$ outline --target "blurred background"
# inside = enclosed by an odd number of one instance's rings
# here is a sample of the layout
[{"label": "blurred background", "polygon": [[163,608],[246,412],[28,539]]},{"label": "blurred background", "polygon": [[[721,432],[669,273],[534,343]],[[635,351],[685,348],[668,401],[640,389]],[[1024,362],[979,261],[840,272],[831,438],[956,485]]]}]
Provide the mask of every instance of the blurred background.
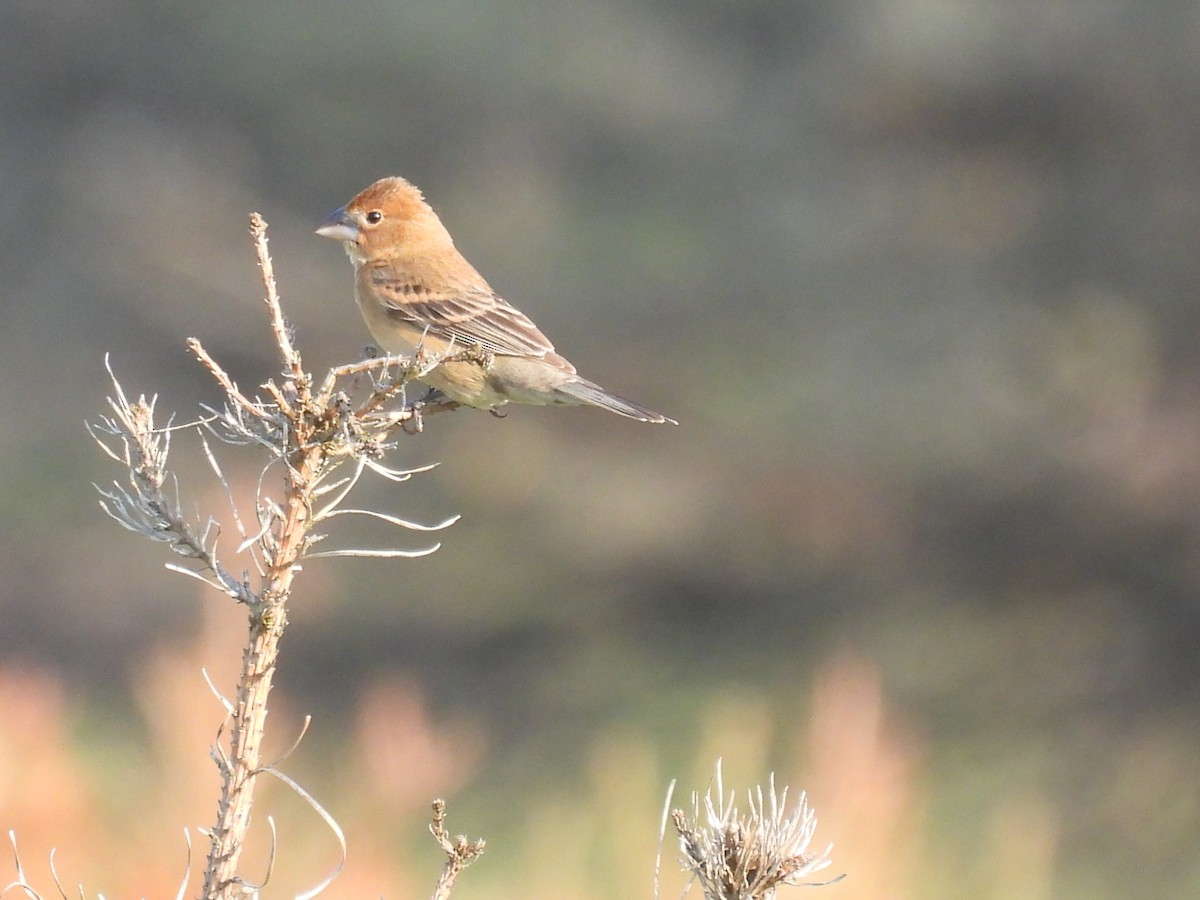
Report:
[{"label": "blurred background", "polygon": [[[49,848],[66,882],[114,897],[172,896],[185,864],[183,830],[212,823],[218,782],[207,752],[222,715],[200,672],[232,691],[245,617],[228,599],[163,570],[164,553],[103,517],[92,485],[123,476],[82,429],[106,409],[105,353],[128,393],[152,392],[183,421],[218,392],[183,346],[194,335],[249,389],[277,374],[246,217],[264,213],[284,303],[310,369],[358,359],[369,339],[352,302],[350,268],[340,247],[311,233],[324,216],[377,177],[400,173],[422,187],[469,259],[592,379],[681,420],[679,428],[641,425],[593,410],[514,409],[504,419],[462,410],[399,442],[396,464],[441,466],[403,485],[369,484],[361,502],[426,522],[461,513],[437,555],[414,561],[314,561],[297,584],[273,706],[271,746],[282,754],[309,713],[315,724],[284,767],[328,807],[349,835],[348,868],[327,896],[427,897],[442,860],[425,830],[429,800],[448,797],[451,829],[488,838],[489,853],[461,879],[457,899],[650,897],[661,807],[675,777],[677,805],[708,785],[719,756],[730,788],[776,779],[808,793],[820,819],[815,844],[834,843],[830,898],[1182,897],[1200,893],[1200,306],[1200,7],[1188,0],[623,0],[406,3],[177,3],[11,0],[0,8],[1,367],[0,828],[16,830],[28,874],[49,891]],[[335,842],[302,803],[274,784],[263,789],[247,878],[262,870],[269,812],[281,832],[270,897],[316,884],[338,859]],[[173,442],[185,504],[230,520],[193,437]],[[235,482],[249,484],[261,460],[236,453],[222,457]],[[386,545],[398,537],[371,529],[337,531],[333,542]],[[663,896],[678,896],[683,882],[667,839]]]}]

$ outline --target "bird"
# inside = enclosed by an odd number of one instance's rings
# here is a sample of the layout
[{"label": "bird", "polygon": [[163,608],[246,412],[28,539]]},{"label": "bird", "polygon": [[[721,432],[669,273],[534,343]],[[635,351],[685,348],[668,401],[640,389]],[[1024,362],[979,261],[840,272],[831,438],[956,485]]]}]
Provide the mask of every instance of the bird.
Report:
[{"label": "bird", "polygon": [[373,339],[389,354],[411,354],[420,349],[434,357],[449,356],[421,378],[455,404],[495,412],[506,404],[593,406],[642,422],[679,424],[673,419],[617,395],[579,375],[528,316],[502,298],[456,248],[448,230],[416,186],[395,175],[374,182],[326,218],[315,234],[342,241],[355,270],[355,299]]}]

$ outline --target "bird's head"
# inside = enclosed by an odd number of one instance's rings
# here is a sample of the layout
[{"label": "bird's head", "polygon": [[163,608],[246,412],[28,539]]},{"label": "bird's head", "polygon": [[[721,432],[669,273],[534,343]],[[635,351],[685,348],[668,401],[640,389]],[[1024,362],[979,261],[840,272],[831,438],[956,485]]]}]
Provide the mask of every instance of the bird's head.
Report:
[{"label": "bird's head", "polygon": [[330,214],[315,232],[320,235],[343,241],[348,254],[356,264],[372,260],[385,259],[416,252],[427,252],[452,244],[451,238],[432,209],[425,201],[419,189],[401,177],[386,177],[367,187],[343,207]]}]

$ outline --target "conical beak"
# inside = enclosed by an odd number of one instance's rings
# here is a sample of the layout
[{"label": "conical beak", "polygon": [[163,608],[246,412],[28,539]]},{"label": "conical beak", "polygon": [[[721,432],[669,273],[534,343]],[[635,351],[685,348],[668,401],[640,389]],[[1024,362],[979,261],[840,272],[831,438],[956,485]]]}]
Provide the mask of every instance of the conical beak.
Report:
[{"label": "conical beak", "polygon": [[334,212],[316,229],[315,233],[332,239],[344,241],[357,241],[359,234],[358,227],[346,212],[344,206]]}]

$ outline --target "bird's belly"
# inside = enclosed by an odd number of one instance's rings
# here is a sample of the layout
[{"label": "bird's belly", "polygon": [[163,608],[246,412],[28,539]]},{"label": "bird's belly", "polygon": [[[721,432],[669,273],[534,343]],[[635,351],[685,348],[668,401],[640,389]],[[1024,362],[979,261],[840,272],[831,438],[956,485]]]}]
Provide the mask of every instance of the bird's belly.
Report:
[{"label": "bird's belly", "polygon": [[493,409],[512,403],[541,406],[559,403],[573,403],[571,399],[556,391],[540,377],[539,366],[519,357],[502,357],[494,357],[487,366],[477,361],[451,361],[439,365],[422,377],[423,381],[460,403],[479,409]]}]

